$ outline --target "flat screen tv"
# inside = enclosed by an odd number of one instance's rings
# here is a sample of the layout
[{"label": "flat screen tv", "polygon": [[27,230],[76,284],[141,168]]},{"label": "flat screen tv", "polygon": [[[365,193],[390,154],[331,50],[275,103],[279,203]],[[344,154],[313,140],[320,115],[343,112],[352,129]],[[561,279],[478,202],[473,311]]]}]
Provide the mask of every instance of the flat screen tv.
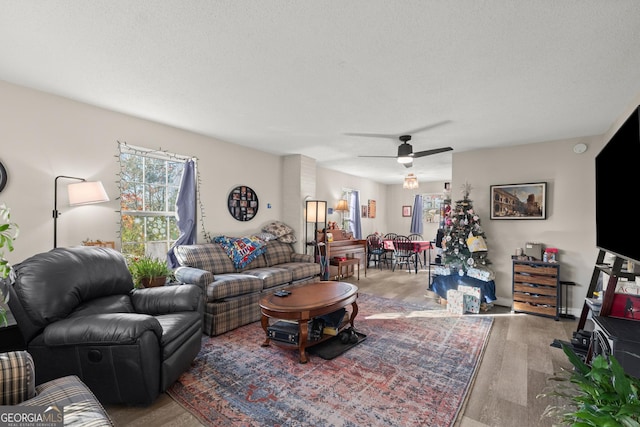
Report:
[{"label": "flat screen tv", "polygon": [[596,245],[601,249],[622,257],[640,265],[640,230],[636,205],[640,192],[640,106],[633,112],[596,157],[595,165],[596,189]]}]

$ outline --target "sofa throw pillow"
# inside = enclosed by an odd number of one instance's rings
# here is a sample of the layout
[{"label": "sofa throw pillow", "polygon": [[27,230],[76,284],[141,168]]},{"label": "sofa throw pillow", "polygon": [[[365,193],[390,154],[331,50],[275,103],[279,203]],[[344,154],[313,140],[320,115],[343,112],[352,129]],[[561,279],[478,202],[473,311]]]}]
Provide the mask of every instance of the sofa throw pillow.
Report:
[{"label": "sofa throw pillow", "polygon": [[207,244],[181,245],[174,248],[174,253],[181,266],[191,267],[208,271],[214,274],[234,273],[236,269],[231,260],[222,246],[214,243],[205,243]]},{"label": "sofa throw pillow", "polygon": [[279,221],[275,221],[263,227],[262,231],[272,234],[278,238],[283,236],[287,234],[293,233],[293,229],[284,223]]},{"label": "sofa throw pillow", "polygon": [[256,237],[250,237],[232,238],[224,236],[218,236],[213,239],[215,243],[220,244],[225,250],[227,254],[233,262],[235,267],[239,269],[243,268],[257,257],[263,254],[266,249],[266,242]]},{"label": "sofa throw pillow", "polygon": [[284,243],[295,243],[297,240],[294,234],[292,233],[288,233],[290,234],[286,234],[278,238],[277,240]]},{"label": "sofa throw pillow", "polygon": [[256,237],[266,242],[277,239],[278,238],[274,235],[270,233],[266,232],[263,231],[254,235]]},{"label": "sofa throw pillow", "polygon": [[279,240],[275,240],[268,243],[268,248],[265,254],[266,259],[269,266],[277,266],[277,265],[291,262],[292,255],[293,251],[292,245],[287,243],[280,242]]}]

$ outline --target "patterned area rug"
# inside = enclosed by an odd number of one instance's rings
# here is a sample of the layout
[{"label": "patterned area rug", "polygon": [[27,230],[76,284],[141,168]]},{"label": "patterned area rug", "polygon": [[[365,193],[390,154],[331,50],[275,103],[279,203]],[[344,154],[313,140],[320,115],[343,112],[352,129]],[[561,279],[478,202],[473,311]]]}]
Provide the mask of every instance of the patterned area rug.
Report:
[{"label": "patterned area rug", "polygon": [[358,301],[359,312],[355,322],[356,329],[367,335],[366,340],[333,360],[326,360],[310,354],[308,364],[299,364],[297,351],[275,346],[261,347],[265,334],[258,321],[220,336],[203,338],[202,349],[190,369],[168,390],[168,394],[208,426],[452,426],[463,406],[490,333],[493,320],[490,316],[453,316],[439,310],[360,293]]}]

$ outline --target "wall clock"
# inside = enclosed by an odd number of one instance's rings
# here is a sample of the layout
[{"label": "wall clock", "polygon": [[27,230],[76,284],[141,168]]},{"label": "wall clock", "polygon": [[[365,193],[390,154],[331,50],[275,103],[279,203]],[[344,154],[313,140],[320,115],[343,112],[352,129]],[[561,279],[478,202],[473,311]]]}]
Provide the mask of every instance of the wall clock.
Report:
[{"label": "wall clock", "polygon": [[7,181],[7,173],[5,168],[3,164],[0,161],[0,192],[3,190],[6,185]]},{"label": "wall clock", "polygon": [[249,221],[254,218],[258,211],[259,203],[256,193],[248,186],[237,186],[229,193],[228,200],[228,208],[231,215],[238,221]]}]

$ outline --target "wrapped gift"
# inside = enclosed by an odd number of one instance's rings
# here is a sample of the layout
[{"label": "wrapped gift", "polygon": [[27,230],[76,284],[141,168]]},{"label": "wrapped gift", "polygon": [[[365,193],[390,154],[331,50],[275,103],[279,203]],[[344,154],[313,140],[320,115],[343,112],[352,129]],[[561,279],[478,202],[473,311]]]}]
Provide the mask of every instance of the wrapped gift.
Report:
[{"label": "wrapped gift", "polygon": [[464,314],[463,297],[463,293],[457,290],[451,289],[447,291],[447,311],[456,314]]},{"label": "wrapped gift", "polygon": [[490,270],[486,268],[469,268],[467,271],[467,275],[470,277],[480,280],[485,281],[490,281],[494,279],[494,273]]},{"label": "wrapped gift", "polygon": [[436,275],[447,276],[451,275],[451,271],[449,267],[439,265],[434,268],[434,274]]},{"label": "wrapped gift", "polygon": [[480,306],[481,290],[479,287],[475,287],[463,285],[459,285],[457,290],[463,294],[463,309],[465,313],[476,313],[476,314],[480,312]]}]

